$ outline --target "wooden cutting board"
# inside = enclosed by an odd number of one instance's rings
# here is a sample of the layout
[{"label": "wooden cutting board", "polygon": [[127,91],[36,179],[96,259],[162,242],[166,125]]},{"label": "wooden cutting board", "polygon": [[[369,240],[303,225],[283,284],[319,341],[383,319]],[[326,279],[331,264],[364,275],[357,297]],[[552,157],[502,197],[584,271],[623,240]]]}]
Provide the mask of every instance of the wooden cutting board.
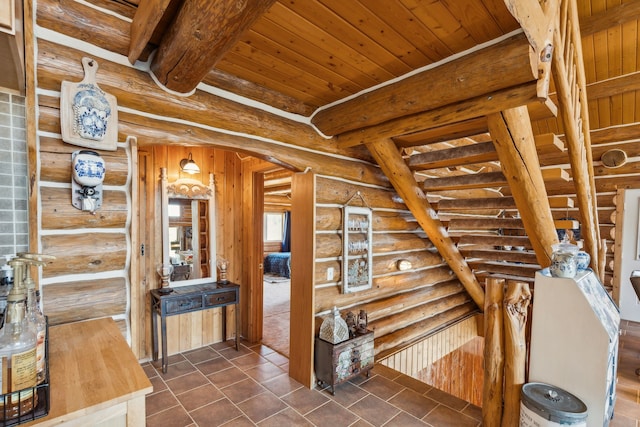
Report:
[{"label": "wooden cutting board", "polygon": [[82,81],[78,83],[63,81],[61,87],[61,94],[60,101],[62,138],[64,142],[78,146],[102,150],[113,151],[117,150],[117,132],[118,122],[116,97],[101,90],[96,83],[96,74],[98,67],[98,62],[91,58],[83,57],[82,62],[85,76]]}]

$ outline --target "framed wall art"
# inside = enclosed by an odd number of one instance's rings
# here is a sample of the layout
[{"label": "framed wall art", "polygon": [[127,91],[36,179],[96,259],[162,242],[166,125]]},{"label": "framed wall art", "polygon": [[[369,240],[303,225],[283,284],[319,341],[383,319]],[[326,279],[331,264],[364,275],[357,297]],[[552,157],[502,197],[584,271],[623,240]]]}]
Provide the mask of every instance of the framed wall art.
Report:
[{"label": "framed wall art", "polygon": [[345,206],[343,209],[343,240],[342,263],[342,293],[350,293],[372,288],[372,220],[372,212],[370,208],[366,207]]}]

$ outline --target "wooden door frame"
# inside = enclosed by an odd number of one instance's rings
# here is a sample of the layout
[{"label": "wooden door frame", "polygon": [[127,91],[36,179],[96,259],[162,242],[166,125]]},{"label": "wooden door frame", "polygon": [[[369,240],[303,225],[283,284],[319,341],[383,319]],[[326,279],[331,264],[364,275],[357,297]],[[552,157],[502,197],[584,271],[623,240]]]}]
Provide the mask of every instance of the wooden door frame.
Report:
[{"label": "wooden door frame", "polygon": [[131,347],[134,354],[139,360],[151,355],[151,345],[147,338],[151,334],[150,319],[150,309],[147,299],[148,292],[153,288],[154,283],[149,282],[155,278],[154,258],[152,253],[155,224],[155,215],[148,215],[149,212],[154,212],[155,194],[153,163],[153,158],[150,152],[143,150],[136,150],[132,152],[133,163],[138,166],[133,168],[132,179],[132,204],[137,205],[137,209],[132,209],[131,222],[131,271],[130,296],[131,306],[129,315],[131,332]]},{"label": "wooden door frame", "polygon": [[[636,185],[623,185],[617,187],[615,199],[615,221],[614,223],[615,237],[614,247],[612,248],[614,255],[614,259],[612,283],[612,297],[618,306],[620,306],[621,291],[622,281],[629,279],[625,277],[621,277],[622,269],[622,243],[624,231],[624,210],[626,190],[635,190],[640,189],[640,186]],[[605,241],[603,238],[603,244]]]},{"label": "wooden door frame", "polygon": [[243,193],[243,250],[245,266],[243,273],[243,281],[245,290],[241,295],[242,305],[244,309],[242,315],[242,331],[245,339],[252,343],[261,342],[263,330],[263,254],[264,250],[263,233],[264,199],[264,174],[280,166],[264,161],[256,159],[243,163],[242,169]]}]

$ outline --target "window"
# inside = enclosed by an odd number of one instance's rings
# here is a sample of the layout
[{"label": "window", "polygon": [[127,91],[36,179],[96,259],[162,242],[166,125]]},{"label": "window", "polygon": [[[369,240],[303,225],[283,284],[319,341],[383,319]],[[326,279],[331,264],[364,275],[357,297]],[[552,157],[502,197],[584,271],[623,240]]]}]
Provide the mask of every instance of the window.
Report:
[{"label": "window", "polygon": [[283,233],[284,217],[283,213],[264,213],[264,233],[263,237],[265,242],[271,242],[282,241],[283,237]]},{"label": "window", "polygon": [[181,206],[178,204],[169,204],[168,207],[168,216],[172,218],[179,218],[181,215]]}]

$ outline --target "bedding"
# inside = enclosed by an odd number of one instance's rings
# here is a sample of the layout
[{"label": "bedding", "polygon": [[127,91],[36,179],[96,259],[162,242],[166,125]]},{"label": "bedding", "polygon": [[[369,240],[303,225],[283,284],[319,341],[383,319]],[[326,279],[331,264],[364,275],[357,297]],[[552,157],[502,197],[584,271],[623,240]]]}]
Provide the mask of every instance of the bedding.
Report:
[{"label": "bedding", "polygon": [[283,277],[290,278],[290,258],[291,252],[279,252],[268,254],[264,259],[264,273],[276,274]]}]

